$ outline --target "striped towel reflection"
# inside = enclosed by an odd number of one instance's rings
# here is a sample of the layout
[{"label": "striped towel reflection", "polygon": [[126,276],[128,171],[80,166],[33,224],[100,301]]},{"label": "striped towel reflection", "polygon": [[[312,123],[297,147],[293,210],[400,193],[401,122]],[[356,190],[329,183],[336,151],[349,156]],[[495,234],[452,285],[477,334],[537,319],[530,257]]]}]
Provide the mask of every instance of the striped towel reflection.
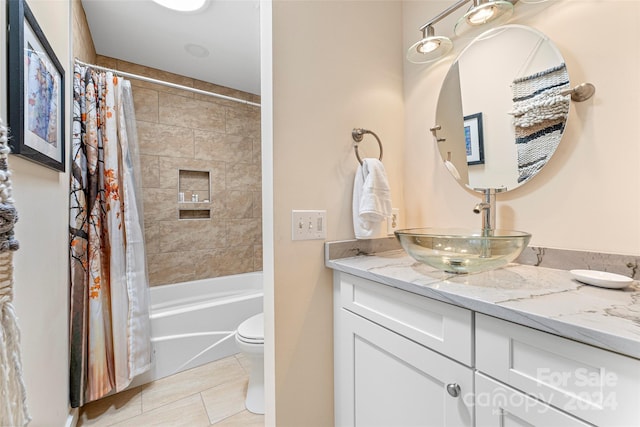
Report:
[{"label": "striped towel reflection", "polygon": [[513,108],[510,113],[514,118],[515,133],[518,157],[518,182],[524,182],[537,173],[546,163],[556,149],[565,126],[570,104],[570,95],[560,95],[561,90],[569,89],[569,79],[566,65],[564,63],[546,70],[514,80],[512,85],[513,99]]}]

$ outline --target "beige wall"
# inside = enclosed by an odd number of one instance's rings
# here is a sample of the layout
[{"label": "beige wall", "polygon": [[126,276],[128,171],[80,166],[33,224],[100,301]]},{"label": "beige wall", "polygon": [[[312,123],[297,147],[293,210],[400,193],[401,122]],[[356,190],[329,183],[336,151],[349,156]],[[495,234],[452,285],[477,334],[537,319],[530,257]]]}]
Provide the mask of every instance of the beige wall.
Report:
[{"label": "beige wall", "polygon": [[[573,103],[565,134],[559,148],[543,171],[524,186],[498,197],[497,226],[527,231],[533,234],[531,245],[556,248],[636,255],[640,254],[640,146],[640,131],[637,125],[640,115],[638,75],[640,71],[640,1],[590,1],[570,0],[549,2],[537,5],[519,2],[516,6],[513,23],[532,26],[546,34],[555,42],[565,58],[573,86],[588,80],[597,86],[595,97],[585,103]],[[441,163],[428,128],[435,123],[435,109],[440,86],[454,57],[429,65],[405,64],[406,151],[405,156],[405,208],[408,226],[448,226],[479,227],[481,218],[470,211],[480,197],[458,186]],[[409,1],[404,3],[403,20],[405,50],[419,39],[418,27],[449,5],[448,1]],[[450,35],[458,14],[437,25],[438,34]],[[453,39],[458,52],[468,40]]]},{"label": "beige wall", "polygon": [[[143,182],[145,233],[150,286],[159,285],[262,270],[260,108],[131,79],[134,96]],[[99,55],[98,63],[106,67],[252,101],[259,102],[259,97],[246,93]],[[189,186],[187,172],[179,179],[179,171],[205,171],[209,175],[210,189],[206,182],[194,187]],[[199,194],[199,203],[178,203],[179,181],[189,200],[192,192]],[[202,219],[178,219],[198,217],[202,213],[210,217]]]},{"label": "beige wall", "polygon": [[[22,362],[27,394],[27,403],[32,419],[30,426],[63,426],[69,413],[68,398],[68,189],[69,172],[60,173],[15,156],[10,156],[9,163],[12,174],[15,203],[19,216],[15,232],[21,248],[14,254],[14,305],[21,333]],[[65,81],[66,89],[70,88],[69,53],[70,37],[70,3],[61,1],[29,0],[28,3],[37,20],[65,71]],[[0,115],[6,123],[6,83],[4,77],[0,82]],[[6,1],[2,0],[0,4],[0,20],[4,29]],[[66,90],[66,118],[70,117],[70,91]],[[66,140],[70,140],[70,120],[65,120]],[[0,62],[0,69],[5,70],[5,50],[3,46]],[[4,46],[4,30],[0,36],[0,45]]]},{"label": "beige wall", "polygon": [[291,242],[291,209],[327,209],[328,240],[354,238],[351,218],[351,191],[357,163],[352,146],[351,131],[355,126],[371,129],[379,135],[384,145],[384,161],[391,185],[394,206],[402,206],[403,116],[402,87],[401,2],[359,1],[276,1],[273,5],[273,108],[275,295],[275,351],[276,423],[279,427],[296,426],[328,426],[333,424],[333,390],[332,277],[323,260],[323,240]]}]

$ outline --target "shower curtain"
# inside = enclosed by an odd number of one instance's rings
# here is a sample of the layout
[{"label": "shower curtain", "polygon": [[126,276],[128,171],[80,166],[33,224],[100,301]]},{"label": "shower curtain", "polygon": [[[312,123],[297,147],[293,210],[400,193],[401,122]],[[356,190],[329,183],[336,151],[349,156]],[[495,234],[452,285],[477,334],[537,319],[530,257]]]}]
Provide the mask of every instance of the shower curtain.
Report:
[{"label": "shower curtain", "polygon": [[70,279],[71,283],[70,344],[70,399],[72,407],[78,407],[113,392],[121,391],[129,385],[133,377],[149,369],[151,351],[149,317],[149,299],[145,252],[140,169],[131,87],[129,82],[109,72],[102,72],[76,64],[74,70],[73,130],[70,193]]}]

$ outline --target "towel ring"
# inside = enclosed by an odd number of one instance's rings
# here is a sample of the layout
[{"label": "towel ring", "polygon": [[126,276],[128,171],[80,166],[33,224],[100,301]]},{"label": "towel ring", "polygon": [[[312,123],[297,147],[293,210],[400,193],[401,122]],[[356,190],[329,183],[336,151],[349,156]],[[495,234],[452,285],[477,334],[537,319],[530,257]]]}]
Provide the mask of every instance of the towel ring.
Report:
[{"label": "towel ring", "polygon": [[380,152],[379,159],[381,162],[383,155],[383,147],[381,142],[378,136],[372,131],[360,128],[354,128],[352,132],[352,137],[355,142],[354,145],[355,154],[359,163],[362,165],[363,162],[359,155],[358,144],[363,140],[364,134],[370,134],[374,136],[378,143],[379,148]]}]

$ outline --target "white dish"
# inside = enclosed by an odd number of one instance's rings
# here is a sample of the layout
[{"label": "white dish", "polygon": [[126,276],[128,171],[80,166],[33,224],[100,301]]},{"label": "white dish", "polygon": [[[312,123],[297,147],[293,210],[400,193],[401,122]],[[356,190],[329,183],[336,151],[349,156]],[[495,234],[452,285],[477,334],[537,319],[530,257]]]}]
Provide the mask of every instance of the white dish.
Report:
[{"label": "white dish", "polygon": [[606,288],[617,289],[623,288],[629,286],[634,280],[626,276],[612,273],[592,270],[571,270],[570,273],[576,280],[587,284]]}]

